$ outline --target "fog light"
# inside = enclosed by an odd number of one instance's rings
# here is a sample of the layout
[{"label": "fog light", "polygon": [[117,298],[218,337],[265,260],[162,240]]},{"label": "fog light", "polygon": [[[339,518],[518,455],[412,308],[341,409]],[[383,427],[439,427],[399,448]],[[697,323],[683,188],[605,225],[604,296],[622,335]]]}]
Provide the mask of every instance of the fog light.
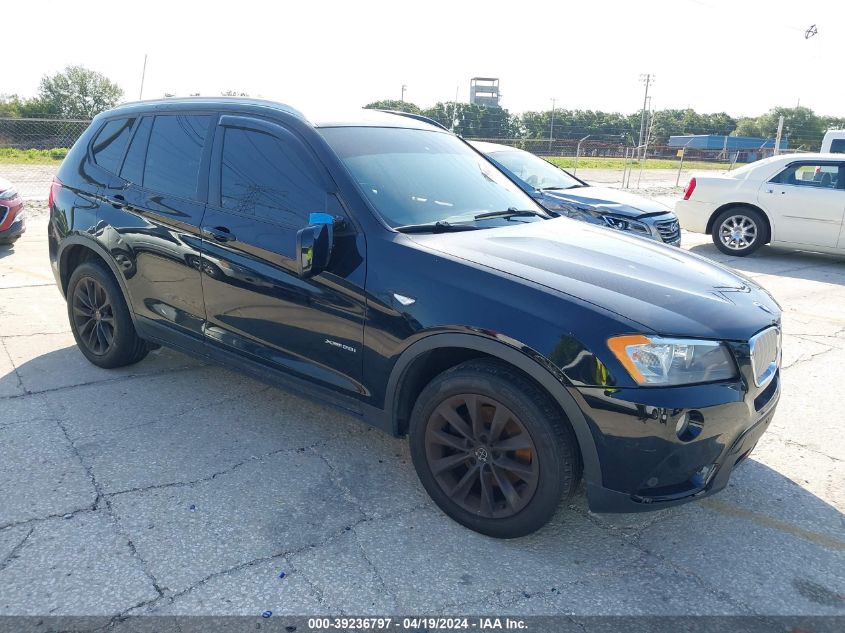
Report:
[{"label": "fog light", "polygon": [[682,415],[676,424],[676,433],[678,438],[684,442],[689,442],[697,438],[700,434],[703,428],[704,418],[700,411],[693,410]]},{"label": "fog light", "polygon": [[689,418],[686,412],[680,416],[676,424],[675,430],[677,437],[681,438],[687,429],[688,425]]}]

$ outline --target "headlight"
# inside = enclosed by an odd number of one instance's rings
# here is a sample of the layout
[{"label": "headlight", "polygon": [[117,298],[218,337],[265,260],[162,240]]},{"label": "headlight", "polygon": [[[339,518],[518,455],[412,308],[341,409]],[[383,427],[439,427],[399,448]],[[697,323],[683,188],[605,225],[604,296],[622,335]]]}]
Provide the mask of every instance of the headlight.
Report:
[{"label": "headlight", "polygon": [[678,385],[718,381],[731,379],[737,376],[736,364],[726,346],[717,341],[674,339],[640,335],[626,335],[608,339],[609,348],[635,381],[641,385]]},{"label": "headlight", "polygon": [[646,225],[638,221],[616,216],[608,215],[603,215],[602,220],[609,226],[620,230],[649,235],[650,231]]},{"label": "headlight", "polygon": [[14,187],[11,187],[3,191],[0,191],[0,200],[10,200],[17,197],[18,193]]},{"label": "headlight", "polygon": [[594,224],[598,224],[619,230],[628,231],[639,234],[650,235],[650,230],[646,225],[638,221],[623,217],[605,214],[599,210],[589,207],[571,204],[561,203],[559,205],[550,208],[564,216]]}]

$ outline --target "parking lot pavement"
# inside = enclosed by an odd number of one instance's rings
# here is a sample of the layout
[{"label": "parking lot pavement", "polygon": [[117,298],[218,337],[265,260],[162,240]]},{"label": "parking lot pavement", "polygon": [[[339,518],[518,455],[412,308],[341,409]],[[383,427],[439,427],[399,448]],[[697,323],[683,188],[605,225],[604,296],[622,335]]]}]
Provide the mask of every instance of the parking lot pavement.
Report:
[{"label": "parking lot pavement", "polygon": [[721,256],[704,236],[683,235],[688,249],[734,266],[772,291],[785,310],[783,396],[770,430],[721,495],[678,508],[640,515],[594,515],[587,511],[583,490],[562,507],[550,524],[531,537],[498,542],[458,526],[433,507],[415,477],[405,440],[388,437],[332,410],[163,348],[133,367],[108,372],[89,365],[75,348],[47,260],[44,214],[30,219],[28,233],[14,248],[0,247],[0,615],[261,614],[499,613],[520,614],[844,614],[845,606],[845,438],[845,262],[831,257],[764,250],[743,261]]}]

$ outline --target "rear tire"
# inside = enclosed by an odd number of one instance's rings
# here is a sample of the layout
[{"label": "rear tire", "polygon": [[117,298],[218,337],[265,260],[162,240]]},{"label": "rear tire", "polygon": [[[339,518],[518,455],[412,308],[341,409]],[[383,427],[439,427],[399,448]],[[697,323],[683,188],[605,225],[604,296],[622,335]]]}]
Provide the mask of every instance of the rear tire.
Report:
[{"label": "rear tire", "polygon": [[755,252],[770,239],[766,221],[762,213],[752,208],[739,206],[726,209],[717,215],[712,225],[711,234],[714,243],[720,251],[726,254],[740,257],[749,255]]},{"label": "rear tire", "polygon": [[137,335],[122,292],[110,270],[101,262],[93,260],[80,264],[72,273],[66,293],[68,314],[72,333],[80,350],[91,363],[104,368],[115,368],[137,363],[145,357],[149,350],[147,343]]},{"label": "rear tire", "polygon": [[531,534],[550,520],[563,498],[573,494],[580,477],[581,463],[577,442],[567,421],[547,394],[517,370],[501,362],[488,360],[473,360],[461,364],[435,377],[421,392],[411,414],[409,436],[413,463],[423,485],[436,504],[451,518],[474,531],[498,538],[513,538]]}]

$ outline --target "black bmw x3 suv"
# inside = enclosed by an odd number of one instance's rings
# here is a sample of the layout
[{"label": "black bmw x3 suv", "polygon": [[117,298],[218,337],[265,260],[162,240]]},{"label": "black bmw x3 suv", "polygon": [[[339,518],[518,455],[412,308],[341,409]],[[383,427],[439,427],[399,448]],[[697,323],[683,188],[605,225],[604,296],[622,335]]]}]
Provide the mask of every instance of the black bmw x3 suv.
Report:
[{"label": "black bmw x3 suv", "polygon": [[590,508],[600,512],[631,512],[661,508],[709,495],[725,487],[734,466],[750,452],[769,423],[779,397],[780,308],[757,284],[699,256],[546,212],[488,160],[455,135],[416,117],[364,110],[350,118],[314,124],[289,106],[259,100],[194,98],[128,104],[99,115],[65,158],[50,191],[49,255],[79,349],[94,364],[108,368],[136,363],[159,344],[215,360],[343,409],[389,433],[409,436],[414,465],[428,493],[446,514],[469,528],[497,537],[523,536],[542,526],[584,477]]}]

